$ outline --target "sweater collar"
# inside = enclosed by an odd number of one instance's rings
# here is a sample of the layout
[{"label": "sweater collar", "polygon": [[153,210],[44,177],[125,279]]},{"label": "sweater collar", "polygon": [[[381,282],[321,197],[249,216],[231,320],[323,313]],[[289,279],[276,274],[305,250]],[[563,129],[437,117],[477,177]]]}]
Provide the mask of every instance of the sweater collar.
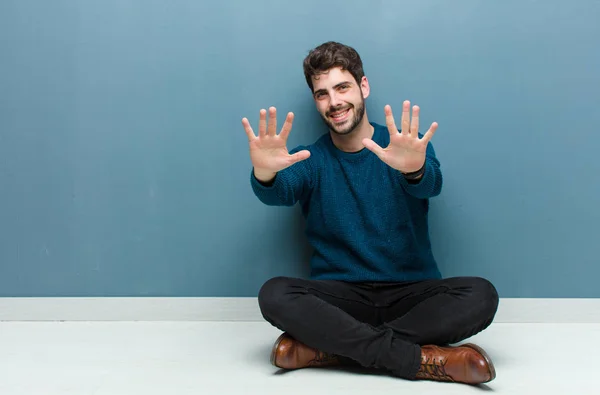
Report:
[{"label": "sweater collar", "polygon": [[[331,132],[329,132],[326,139],[328,147],[335,157],[351,160],[358,160],[366,157],[369,155],[374,155],[371,151],[366,148],[364,148],[357,152],[346,152],[341,150],[335,146],[331,137]],[[385,148],[389,142],[382,141],[382,136],[386,134],[381,132],[384,127],[376,123],[370,122],[374,129],[373,136],[372,138],[376,143]]]}]

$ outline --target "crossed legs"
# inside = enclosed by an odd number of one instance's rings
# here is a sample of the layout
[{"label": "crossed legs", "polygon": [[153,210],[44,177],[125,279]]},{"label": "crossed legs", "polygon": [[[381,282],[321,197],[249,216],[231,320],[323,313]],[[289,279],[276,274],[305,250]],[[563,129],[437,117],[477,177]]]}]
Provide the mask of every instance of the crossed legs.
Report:
[{"label": "crossed legs", "polygon": [[335,281],[319,281],[285,277],[276,277],[266,282],[259,292],[259,305],[264,318],[273,325],[309,347],[353,361],[362,366],[387,369],[399,377],[414,379],[421,368],[422,346],[437,345],[443,346],[461,341],[487,328],[493,320],[498,306],[498,295],[493,285],[487,280],[476,277],[462,277],[406,283],[351,283]]}]

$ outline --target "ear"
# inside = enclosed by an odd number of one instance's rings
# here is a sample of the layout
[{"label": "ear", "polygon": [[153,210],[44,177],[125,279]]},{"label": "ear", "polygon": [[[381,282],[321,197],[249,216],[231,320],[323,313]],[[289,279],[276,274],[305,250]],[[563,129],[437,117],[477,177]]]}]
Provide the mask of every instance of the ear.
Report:
[{"label": "ear", "polygon": [[363,76],[361,80],[361,84],[360,84],[363,97],[365,99],[369,96],[370,92],[370,88],[368,80],[366,76]]}]

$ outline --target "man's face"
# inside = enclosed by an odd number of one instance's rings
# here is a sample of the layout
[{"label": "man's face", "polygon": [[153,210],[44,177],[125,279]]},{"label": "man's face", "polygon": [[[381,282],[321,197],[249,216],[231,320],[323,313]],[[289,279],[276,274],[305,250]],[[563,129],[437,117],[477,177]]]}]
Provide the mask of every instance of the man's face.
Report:
[{"label": "man's face", "polygon": [[338,68],[334,68],[323,74],[320,74],[312,78],[313,84],[313,94],[317,109],[327,126],[336,134],[345,135],[350,133],[359,125],[363,118],[365,113],[365,108],[364,103],[369,91],[367,79],[364,76],[359,86],[350,72]]}]

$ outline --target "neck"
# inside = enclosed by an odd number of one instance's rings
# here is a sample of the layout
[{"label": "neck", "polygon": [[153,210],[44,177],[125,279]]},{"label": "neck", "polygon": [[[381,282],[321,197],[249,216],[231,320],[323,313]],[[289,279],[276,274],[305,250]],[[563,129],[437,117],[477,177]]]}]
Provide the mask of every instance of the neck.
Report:
[{"label": "neck", "polygon": [[366,112],[364,117],[354,130],[347,134],[343,135],[330,131],[332,141],[335,146],[342,151],[347,152],[357,152],[365,148],[362,142],[363,138],[372,138],[375,129],[370,125]]}]

